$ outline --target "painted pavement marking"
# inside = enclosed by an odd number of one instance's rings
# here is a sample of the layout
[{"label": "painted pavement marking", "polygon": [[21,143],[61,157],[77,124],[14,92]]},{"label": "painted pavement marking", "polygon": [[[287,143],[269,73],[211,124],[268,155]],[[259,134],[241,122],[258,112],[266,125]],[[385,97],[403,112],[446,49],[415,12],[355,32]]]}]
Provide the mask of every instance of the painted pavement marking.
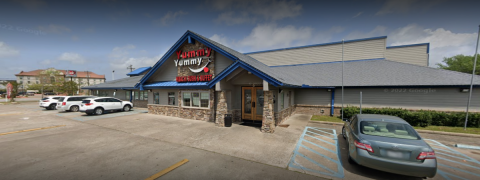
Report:
[{"label": "painted pavement marking", "polygon": [[306,127],[298,142],[290,161],[288,167],[293,168],[300,170],[307,171],[314,174],[319,174],[331,176],[339,178],[344,178],[344,170],[342,164],[341,165],[340,150],[338,144],[337,134],[335,129],[324,128],[310,127]]},{"label": "painted pavement marking", "polygon": [[146,180],[154,180],[166,174],[171,171],[188,162],[190,161],[187,159],[185,159],[181,161],[155,174],[150,177],[145,179]]},{"label": "painted pavement marking", "polygon": [[[148,111],[146,110],[132,110],[128,112],[121,112],[107,113],[100,115],[88,115],[88,116],[83,113],[81,113],[80,117],[68,117],[67,114],[63,114],[58,113],[56,114],[57,116],[69,118],[75,120],[84,122],[87,121],[102,119],[109,118],[124,116],[137,114],[144,113],[148,113]],[[72,115],[74,115],[78,116],[79,114],[80,113],[76,113]],[[68,115],[72,114],[73,113],[68,113]]]},{"label": "painted pavement marking", "polygon": [[448,180],[453,179],[466,179],[464,180],[471,179],[473,176],[476,179],[480,178],[480,174],[478,173],[480,170],[480,162],[477,160],[457,151],[452,148],[445,145],[437,141],[430,139],[424,139],[435,151],[438,165],[437,174],[441,175],[443,178]]},{"label": "painted pavement marking", "polygon": [[26,132],[40,130],[53,128],[67,126],[65,125],[56,125],[58,126],[54,126],[46,127],[38,128],[23,130],[16,131],[3,133],[0,133],[0,136],[5,135],[17,133]]}]

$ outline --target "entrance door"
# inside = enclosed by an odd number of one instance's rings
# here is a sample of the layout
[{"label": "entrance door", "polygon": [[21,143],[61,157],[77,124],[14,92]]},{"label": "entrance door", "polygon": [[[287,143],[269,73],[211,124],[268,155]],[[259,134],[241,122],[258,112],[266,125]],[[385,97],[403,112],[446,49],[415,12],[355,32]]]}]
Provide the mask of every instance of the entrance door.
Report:
[{"label": "entrance door", "polygon": [[257,120],[261,121],[263,116],[264,96],[263,91],[263,87],[242,87],[242,119],[249,120]]}]

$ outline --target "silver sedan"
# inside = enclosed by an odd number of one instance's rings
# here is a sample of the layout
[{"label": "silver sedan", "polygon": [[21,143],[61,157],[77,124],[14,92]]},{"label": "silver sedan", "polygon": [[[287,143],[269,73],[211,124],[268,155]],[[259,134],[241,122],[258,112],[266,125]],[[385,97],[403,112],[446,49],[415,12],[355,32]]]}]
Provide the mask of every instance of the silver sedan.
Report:
[{"label": "silver sedan", "polygon": [[433,150],[418,134],[406,121],[398,117],[384,115],[362,114],[356,114],[351,119],[346,121],[342,129],[342,133],[348,144],[348,150],[349,162],[375,169],[388,172],[393,173],[417,177],[434,177],[437,170],[437,162],[435,154]]}]

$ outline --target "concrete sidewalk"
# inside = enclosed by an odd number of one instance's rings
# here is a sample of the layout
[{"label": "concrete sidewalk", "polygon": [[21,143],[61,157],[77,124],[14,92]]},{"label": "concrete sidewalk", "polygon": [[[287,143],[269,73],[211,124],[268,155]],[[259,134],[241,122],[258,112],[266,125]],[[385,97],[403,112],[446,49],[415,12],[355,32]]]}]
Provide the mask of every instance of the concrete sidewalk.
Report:
[{"label": "concrete sidewalk", "polygon": [[95,120],[85,122],[92,124],[133,134],[160,140],[166,142],[188,146],[222,154],[233,156],[266,164],[285,168],[288,164],[296,144],[305,127],[310,119],[310,115],[294,115],[288,119],[285,123],[291,125],[287,128],[277,127],[275,133],[271,134],[262,133],[258,127],[245,126],[233,123],[232,127],[216,127],[214,123],[166,116],[147,114],[136,114],[138,115]]}]

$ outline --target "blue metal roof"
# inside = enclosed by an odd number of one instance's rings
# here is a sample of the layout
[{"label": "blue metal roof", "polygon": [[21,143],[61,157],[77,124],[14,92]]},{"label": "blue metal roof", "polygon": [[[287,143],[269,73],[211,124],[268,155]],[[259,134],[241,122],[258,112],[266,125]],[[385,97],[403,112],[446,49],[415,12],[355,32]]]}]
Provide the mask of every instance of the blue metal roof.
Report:
[{"label": "blue metal roof", "polygon": [[151,67],[142,67],[140,68],[139,68],[127,74],[129,76],[137,76],[142,74],[147,71],[151,69]]},{"label": "blue metal roof", "polygon": [[153,83],[145,84],[143,86],[145,89],[156,88],[160,87],[165,88],[174,88],[185,87],[206,88],[210,88],[207,86],[208,82],[181,82],[181,83],[174,81],[165,81],[163,82],[157,82]]}]

